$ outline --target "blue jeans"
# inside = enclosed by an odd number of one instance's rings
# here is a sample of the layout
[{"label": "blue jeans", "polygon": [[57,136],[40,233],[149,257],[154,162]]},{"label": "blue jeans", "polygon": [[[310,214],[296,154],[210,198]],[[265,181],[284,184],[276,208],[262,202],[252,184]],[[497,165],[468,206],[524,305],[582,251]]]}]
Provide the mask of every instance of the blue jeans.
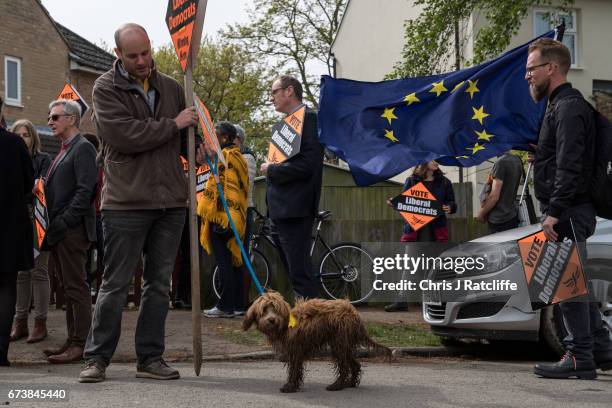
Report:
[{"label": "blue jeans", "polygon": [[172,208],[174,209],[120,211],[102,210],[102,220],[104,231],[104,273],[95,308],[90,331],[85,345],[84,356],[85,360],[96,360],[108,366],[116,349],[120,335],[122,314],[132,279],[140,257],[144,253],[143,289],[135,337],[135,347],[139,365],[146,365],[162,357],[164,350],[165,322],[169,305],[170,279],[177,253],[185,220],[186,208]]}]

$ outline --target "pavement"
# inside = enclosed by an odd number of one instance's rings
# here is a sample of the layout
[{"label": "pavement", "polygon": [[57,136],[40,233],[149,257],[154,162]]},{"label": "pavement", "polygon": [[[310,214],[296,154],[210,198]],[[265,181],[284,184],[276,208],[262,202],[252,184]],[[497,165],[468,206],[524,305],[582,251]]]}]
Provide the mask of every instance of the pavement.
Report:
[{"label": "pavement", "polygon": [[[496,347],[484,345],[461,347],[456,350],[441,347],[413,348],[399,348],[394,361],[385,363],[379,358],[362,358],[363,375],[360,387],[336,392],[327,392],[324,387],[333,381],[333,367],[323,357],[308,363],[303,390],[294,394],[281,394],[279,389],[285,381],[286,371],[262,339],[254,335],[245,336],[240,327],[242,318],[216,319],[202,318],[202,344],[204,360],[199,377],[194,372],[191,345],[191,311],[170,310],[166,323],[166,351],[164,356],[181,374],[181,380],[163,381],[135,378],[134,332],[138,310],[125,310],[122,323],[122,335],[113,362],[107,369],[107,380],[99,384],[81,384],[76,381],[81,364],[48,365],[41,349],[63,342],[65,335],[64,311],[52,309],[49,314],[49,337],[43,342],[31,345],[22,340],[11,343],[9,358],[13,364],[11,368],[0,367],[0,405],[22,407],[46,406],[51,400],[25,394],[29,390],[64,392],[67,397],[56,404],[62,407],[235,407],[374,407],[531,407],[544,408],[571,407],[609,407],[612,400],[612,373],[598,372],[598,380],[545,380],[533,375],[533,363],[543,356],[533,344],[514,344],[510,347]],[[381,309],[364,307],[358,309],[364,321],[391,324],[423,324],[420,308],[414,305],[410,312],[386,313]],[[15,394],[15,390],[22,390],[23,394]]]},{"label": "pavement", "polygon": [[[548,380],[535,377],[532,372],[532,364],[524,362],[477,362],[437,358],[429,359],[411,357],[392,363],[362,361],[363,373],[360,386],[336,392],[325,391],[325,386],[333,381],[333,370],[327,361],[308,362],[303,389],[293,394],[281,394],[279,389],[285,381],[286,372],[281,362],[267,360],[263,361],[204,362],[200,376],[196,376],[190,363],[174,363],[181,374],[181,380],[163,381],[135,378],[134,364],[112,364],[107,371],[107,381],[97,384],[81,384],[76,381],[79,369],[74,365],[0,369],[0,405],[29,408],[54,406],[64,408],[187,407],[369,407],[452,408],[457,407],[500,408],[515,407],[560,408],[609,407],[612,400],[612,375],[601,374],[596,381],[565,380]],[[66,399],[49,405],[50,401],[33,398],[17,400],[10,397],[10,390],[53,390],[66,392]]]},{"label": "pavement", "polygon": [[[224,319],[202,317],[202,353],[205,361],[221,360],[270,358],[274,356],[269,346],[257,335],[245,335],[241,328],[242,318]],[[10,343],[9,361],[17,366],[47,364],[46,358],[42,352],[43,349],[63,344],[66,338],[65,311],[57,310],[52,306],[49,311],[47,324],[49,335],[43,342],[28,345],[24,339]],[[190,310],[175,310],[171,309],[166,320],[165,347],[164,359],[172,362],[191,361],[193,357],[192,346],[192,323]],[[123,313],[122,331],[117,350],[113,359],[113,363],[136,363],[134,336],[139,310],[126,308]],[[381,308],[365,307],[358,308],[364,321],[391,324],[400,324],[413,323],[422,324],[424,328],[428,327],[422,320],[420,306],[412,306],[409,312],[386,313]],[[432,352],[431,347],[420,350],[427,354]],[[32,325],[32,319],[30,319],[30,330]]]}]

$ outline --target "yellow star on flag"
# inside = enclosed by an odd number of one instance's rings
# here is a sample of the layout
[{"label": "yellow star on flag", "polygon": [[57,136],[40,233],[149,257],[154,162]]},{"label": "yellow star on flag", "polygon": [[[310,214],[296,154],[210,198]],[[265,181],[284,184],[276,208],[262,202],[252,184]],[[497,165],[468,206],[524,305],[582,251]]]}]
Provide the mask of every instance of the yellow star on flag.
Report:
[{"label": "yellow star on flag", "polygon": [[473,81],[469,80],[468,81],[469,85],[465,92],[470,94],[470,98],[472,99],[474,94],[475,93],[479,92],[479,90],[476,86],[478,82],[478,80]]},{"label": "yellow star on flag", "polygon": [[397,118],[399,117],[395,116],[394,111],[395,108],[385,108],[384,111],[384,113],[380,116],[387,119],[390,125],[393,119],[399,119]]},{"label": "yellow star on flag", "polygon": [[441,93],[442,93],[449,90],[444,87],[444,82],[442,79],[442,81],[435,83],[435,81],[432,85],[432,89],[428,92],[432,93],[436,93],[436,96],[439,97]]},{"label": "yellow star on flag", "polygon": [[451,93],[454,92],[460,88],[461,88],[461,87],[465,82],[466,81],[462,81],[456,85],[451,92]]},{"label": "yellow star on flag", "polygon": [[393,130],[385,130],[385,137],[392,141],[393,142],[398,142],[398,140],[394,135],[394,134]]},{"label": "yellow star on flag", "polygon": [[482,132],[475,131],[475,132],[478,136],[478,140],[483,140],[490,141],[490,138],[495,136],[491,134],[489,134],[485,131],[487,130],[483,130]]},{"label": "yellow star on flag", "polygon": [[483,119],[491,115],[487,113],[484,110],[484,106],[482,106],[478,109],[472,107],[474,112],[472,119],[477,120],[478,120],[481,125],[483,124]]},{"label": "yellow star on flag", "polygon": [[471,150],[472,151],[472,155],[476,154],[479,150],[483,150],[485,149],[484,145],[480,145],[479,143],[474,143],[476,144],[472,147],[468,147],[467,150]]},{"label": "yellow star on flag", "polygon": [[408,106],[412,104],[413,103],[420,102],[419,98],[416,95],[416,93],[412,93],[405,96],[404,101],[408,103],[407,104]]}]

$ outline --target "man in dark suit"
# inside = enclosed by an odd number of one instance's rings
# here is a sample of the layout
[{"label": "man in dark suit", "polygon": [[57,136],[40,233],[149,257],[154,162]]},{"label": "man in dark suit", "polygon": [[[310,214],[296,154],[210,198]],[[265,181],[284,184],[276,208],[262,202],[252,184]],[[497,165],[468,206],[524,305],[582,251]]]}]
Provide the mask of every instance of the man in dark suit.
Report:
[{"label": "man in dark suit", "polygon": [[[278,234],[277,241],[286,259],[286,264],[295,295],[304,298],[317,298],[318,292],[312,273],[311,261],[309,252],[314,218],[317,212],[321,189],[323,158],[323,148],[318,141],[317,132],[317,117],[315,112],[307,108],[302,131],[299,153],[283,162],[274,164],[267,161],[260,168],[261,172],[267,176],[267,203],[268,213],[273,222]],[[270,99],[277,111],[289,115],[303,107],[302,98],[302,87],[298,80],[290,76],[284,75],[273,81]]]},{"label": "man in dark suit", "polygon": [[[0,366],[9,366],[8,351],[11,328],[15,311],[17,274],[19,270],[29,270],[34,266],[33,254],[33,230],[28,205],[34,183],[34,174],[33,165],[25,144],[20,137],[7,131],[0,124],[0,227],[0,282]],[[3,101],[0,96],[0,123],[4,123],[2,112]]]},{"label": "man in dark suit", "polygon": [[45,190],[50,222],[45,240],[58,267],[58,272],[66,295],[66,315],[68,338],[64,345],[58,348],[45,350],[49,362],[57,364],[67,363],[80,360],[91,322],[91,298],[87,283],[85,266],[90,243],[96,241],[95,214],[93,202],[97,179],[96,156],[95,147],[80,135],[79,126],[81,113],[79,105],[75,101],[58,100],[51,103],[48,123],[54,134],[62,143],[61,149],[51,165],[46,176]]}]

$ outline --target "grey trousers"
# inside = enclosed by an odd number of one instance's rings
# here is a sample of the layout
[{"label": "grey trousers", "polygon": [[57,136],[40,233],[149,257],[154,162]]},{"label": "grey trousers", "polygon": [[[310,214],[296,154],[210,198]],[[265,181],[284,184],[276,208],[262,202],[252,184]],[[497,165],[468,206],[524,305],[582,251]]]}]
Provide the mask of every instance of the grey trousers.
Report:
[{"label": "grey trousers", "polygon": [[32,270],[18,272],[17,281],[17,297],[15,319],[27,319],[30,306],[33,298],[34,302],[34,311],[33,313],[34,319],[46,320],[50,298],[50,282],[48,272],[48,263],[50,252],[43,250],[35,260],[35,266]]},{"label": "grey trousers", "polygon": [[104,232],[104,271],[91,326],[84,350],[84,359],[95,360],[105,365],[109,364],[118,344],[121,331],[122,314],[134,272],[141,256],[144,252],[143,290],[135,336],[135,347],[139,365],[146,365],[161,358],[164,352],[165,322],[168,311],[170,280],[178,250],[186,215],[185,207],[172,209],[121,211],[102,210],[102,221]]}]

